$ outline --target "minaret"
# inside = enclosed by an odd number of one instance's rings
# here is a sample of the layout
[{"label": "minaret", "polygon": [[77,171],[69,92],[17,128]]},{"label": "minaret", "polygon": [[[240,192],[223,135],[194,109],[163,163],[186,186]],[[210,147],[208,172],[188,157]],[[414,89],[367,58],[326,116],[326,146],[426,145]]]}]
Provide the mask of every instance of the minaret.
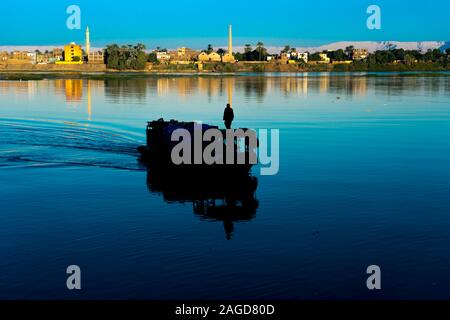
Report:
[{"label": "minaret", "polygon": [[85,46],[86,51],[86,55],[89,56],[90,50],[90,35],[89,28],[87,25],[86,32],[86,48]]},{"label": "minaret", "polygon": [[233,54],[232,49],[232,26],[230,23],[229,28],[228,45],[228,52],[231,56]]}]

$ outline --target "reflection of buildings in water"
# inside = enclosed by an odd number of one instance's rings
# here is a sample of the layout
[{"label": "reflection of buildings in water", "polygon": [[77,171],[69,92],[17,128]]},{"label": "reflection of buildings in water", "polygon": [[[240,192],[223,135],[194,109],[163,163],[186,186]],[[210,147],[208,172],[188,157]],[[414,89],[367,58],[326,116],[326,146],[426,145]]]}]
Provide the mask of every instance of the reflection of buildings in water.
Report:
[{"label": "reflection of buildings in water", "polygon": [[38,81],[27,81],[29,82],[28,87],[28,92],[27,92],[29,97],[34,96],[36,95],[37,89],[37,85]]},{"label": "reflection of buildings in water", "polygon": [[330,77],[327,75],[322,75],[318,77],[319,87],[319,93],[324,94],[328,93],[328,92],[330,85]]},{"label": "reflection of buildings in water", "polygon": [[204,76],[202,77],[178,77],[172,78],[164,77],[156,79],[156,89],[158,96],[166,96],[171,90],[176,90],[178,97],[189,97],[191,93],[197,90],[200,94],[209,96],[209,98],[214,97],[221,96],[225,93],[227,96],[227,100],[232,106],[234,88],[235,86],[235,77],[226,77]]},{"label": "reflection of buildings in water", "polygon": [[214,96],[218,96],[220,94],[221,90],[221,79],[217,77],[199,77],[198,80],[198,88],[200,93],[205,94],[210,98]]},{"label": "reflection of buildings in water", "polygon": [[330,77],[330,87],[329,91],[338,94],[345,94],[349,98],[356,96],[365,96],[367,93],[367,77],[363,76],[361,77],[353,75],[347,75],[345,76],[334,76]]},{"label": "reflection of buildings in water", "polygon": [[68,79],[64,81],[66,100],[68,102],[80,102],[82,97],[83,89],[83,83],[82,79]]},{"label": "reflection of buildings in water", "polygon": [[45,91],[47,93],[53,94],[54,92],[53,81],[48,79],[42,79],[44,80],[37,81],[36,84],[36,90],[40,92],[41,93]]},{"label": "reflection of buildings in water", "polygon": [[157,95],[161,97],[166,96],[168,96],[167,95],[169,91],[170,79],[166,77],[161,77],[163,78],[157,78],[156,83],[156,87]]},{"label": "reflection of buildings in water", "polygon": [[161,77],[156,80],[156,89],[157,95],[161,97],[168,95],[170,91],[174,90],[177,92],[177,96],[182,98],[189,97],[196,87],[200,81],[192,77],[175,77],[171,78],[167,77]]},{"label": "reflection of buildings in water", "polygon": [[242,87],[243,85],[244,95],[248,98],[254,95],[257,103],[262,103],[264,100],[265,95],[267,91],[267,84],[266,77],[262,76],[258,76],[256,77],[244,77]]},{"label": "reflection of buildings in water", "polygon": [[29,80],[31,81],[0,81],[0,93],[8,94],[12,92],[16,95],[22,95],[30,97],[36,95],[36,94],[38,87],[38,82],[40,81],[35,81]]},{"label": "reflection of buildings in water", "polygon": [[104,92],[105,96],[110,102],[115,103],[119,103],[123,102],[128,103],[132,101],[136,103],[145,103],[147,92],[147,81],[144,79],[108,79],[104,81]]},{"label": "reflection of buildings in water", "polygon": [[181,78],[174,78],[176,87],[177,88],[178,96],[184,98],[188,96],[191,91],[192,93],[192,88],[194,87],[193,80],[191,77],[183,77]]},{"label": "reflection of buildings in water", "polygon": [[77,102],[81,101],[83,90],[83,83],[82,79],[56,79],[54,83],[55,92],[63,94],[65,97],[67,102]]},{"label": "reflection of buildings in water", "polygon": [[363,77],[357,77],[353,78],[352,95],[357,96],[366,96],[367,92],[367,77],[365,76],[361,76]]},{"label": "reflection of buildings in water", "polygon": [[280,78],[280,84],[279,82],[280,90],[280,91],[284,92],[285,96],[288,96],[292,94],[302,95],[302,96],[306,97],[308,93],[308,78],[305,76],[304,78],[294,77],[284,77]]},{"label": "reflection of buildings in water", "polygon": [[150,192],[162,193],[165,201],[169,203],[178,202],[182,203],[193,202],[193,212],[204,221],[222,222],[227,239],[231,239],[234,231],[234,223],[249,222],[255,218],[257,209],[259,204],[255,197],[255,193],[257,188],[257,178],[247,174],[225,175],[211,177],[211,174],[202,174],[200,170],[195,173],[185,171],[176,173],[171,170],[166,169],[160,165],[149,165],[147,172],[147,185]]},{"label": "reflection of buildings in water", "polygon": [[301,80],[302,93],[306,98],[308,94],[308,78],[306,75],[303,79],[302,77]]},{"label": "reflection of buildings in water", "polygon": [[63,79],[55,79],[54,81],[54,85],[55,93],[58,94],[65,94],[65,88],[64,83],[65,83]]},{"label": "reflection of buildings in water", "polygon": [[92,103],[92,97],[104,90],[105,85],[103,80],[95,80],[87,79],[89,80],[75,79],[58,79],[54,81],[54,89],[56,93],[60,93],[65,95],[66,101],[70,103],[75,102],[81,102],[83,95],[83,89],[84,83],[86,86],[85,88],[86,92],[87,115],[89,122],[92,118],[92,112],[93,108]]},{"label": "reflection of buildings in water", "polygon": [[91,121],[92,113],[91,96],[91,80],[87,80],[87,103],[88,121]]}]

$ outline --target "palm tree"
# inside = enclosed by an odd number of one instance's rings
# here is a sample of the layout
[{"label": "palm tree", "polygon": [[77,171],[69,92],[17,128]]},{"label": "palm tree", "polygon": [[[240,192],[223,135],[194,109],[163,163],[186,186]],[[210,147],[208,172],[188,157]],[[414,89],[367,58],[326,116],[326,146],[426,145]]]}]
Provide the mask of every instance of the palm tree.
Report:
[{"label": "palm tree", "polygon": [[262,54],[264,50],[265,52],[264,43],[260,41],[260,42],[257,43],[256,47],[257,53],[258,51],[259,61],[262,61]]},{"label": "palm tree", "polygon": [[146,48],[146,46],[145,45],[141,43],[137,43],[137,45],[135,47],[136,50],[140,52],[140,51],[144,51]]},{"label": "palm tree", "polygon": [[345,49],[345,54],[346,52],[347,57],[351,59],[352,55],[353,55],[354,47],[352,44],[351,46],[347,46]]},{"label": "palm tree", "polygon": [[252,51],[252,48],[250,44],[245,44],[244,52],[247,53]]},{"label": "palm tree", "polygon": [[218,54],[222,56],[227,52],[223,49],[221,48],[220,47],[217,51]]}]

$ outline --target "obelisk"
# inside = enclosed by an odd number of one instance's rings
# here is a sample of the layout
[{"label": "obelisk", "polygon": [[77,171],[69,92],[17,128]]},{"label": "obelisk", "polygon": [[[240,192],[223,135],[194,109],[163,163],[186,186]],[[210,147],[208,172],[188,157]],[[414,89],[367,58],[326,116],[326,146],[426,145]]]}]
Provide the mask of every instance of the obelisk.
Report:
[{"label": "obelisk", "polygon": [[86,43],[85,47],[86,51],[86,55],[89,56],[90,50],[90,33],[89,28],[87,25],[86,32]]}]

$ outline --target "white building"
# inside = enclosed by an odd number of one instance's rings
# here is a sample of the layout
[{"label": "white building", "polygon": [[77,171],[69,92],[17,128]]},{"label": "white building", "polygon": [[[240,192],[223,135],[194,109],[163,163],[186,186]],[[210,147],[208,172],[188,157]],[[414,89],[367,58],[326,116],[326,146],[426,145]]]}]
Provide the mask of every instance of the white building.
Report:
[{"label": "white building", "polygon": [[161,62],[166,62],[170,60],[171,58],[170,54],[168,52],[164,51],[157,51],[156,54],[157,60]]},{"label": "white building", "polygon": [[298,54],[298,58],[299,60],[303,60],[306,63],[308,63],[308,60],[309,54],[306,52],[302,53],[300,53]]},{"label": "white building", "polygon": [[288,54],[288,59],[294,59],[303,60],[306,64],[308,61],[308,53],[306,52],[304,53],[293,51]]}]

